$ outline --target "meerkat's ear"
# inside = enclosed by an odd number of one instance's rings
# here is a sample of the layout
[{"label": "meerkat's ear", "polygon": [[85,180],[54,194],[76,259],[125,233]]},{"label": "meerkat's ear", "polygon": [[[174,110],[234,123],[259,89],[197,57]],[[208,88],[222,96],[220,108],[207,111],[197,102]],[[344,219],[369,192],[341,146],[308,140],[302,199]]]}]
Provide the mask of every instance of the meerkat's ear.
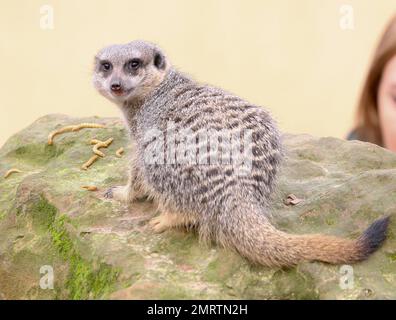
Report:
[{"label": "meerkat's ear", "polygon": [[165,57],[161,52],[157,51],[155,51],[154,54],[154,65],[159,69],[165,69],[166,65]]}]

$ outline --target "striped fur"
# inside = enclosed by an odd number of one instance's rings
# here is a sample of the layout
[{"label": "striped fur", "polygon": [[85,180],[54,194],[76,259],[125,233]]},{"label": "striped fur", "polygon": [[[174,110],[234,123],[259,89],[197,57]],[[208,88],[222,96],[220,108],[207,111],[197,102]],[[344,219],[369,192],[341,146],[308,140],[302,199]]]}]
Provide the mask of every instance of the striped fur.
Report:
[{"label": "striped fur", "polygon": [[[134,147],[131,163],[130,181],[127,186],[113,190],[110,194],[117,199],[131,201],[141,194],[147,194],[158,202],[162,214],[150,223],[158,233],[172,227],[186,226],[197,228],[201,241],[208,242],[214,241],[223,246],[235,250],[252,262],[270,266],[291,266],[305,260],[318,260],[330,263],[350,263],[362,260],[377,249],[384,240],[388,219],[378,220],[357,240],[342,239],[324,235],[291,235],[278,230],[270,223],[268,216],[269,201],[276,184],[276,178],[282,159],[282,145],[279,131],[269,112],[221,89],[198,83],[171,67],[164,54],[160,51],[166,62],[162,70],[148,67],[154,59],[153,55],[160,50],[157,46],[141,41],[129,43],[114,56],[114,65],[121,65],[135,54],[147,58],[146,71],[141,71],[145,90],[137,90],[144,93],[117,102],[123,113]],[[94,82],[102,94],[105,89],[100,75],[94,74]],[[104,48],[98,56],[98,60],[103,54],[112,62],[112,56]],[[151,87],[147,79],[154,79]]]}]

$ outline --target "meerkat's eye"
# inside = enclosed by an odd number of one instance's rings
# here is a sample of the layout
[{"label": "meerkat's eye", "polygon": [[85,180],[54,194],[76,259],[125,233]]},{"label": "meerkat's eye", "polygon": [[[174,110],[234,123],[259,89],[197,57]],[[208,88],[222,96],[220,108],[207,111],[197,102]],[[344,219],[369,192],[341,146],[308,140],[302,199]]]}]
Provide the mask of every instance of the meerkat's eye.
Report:
[{"label": "meerkat's eye", "polygon": [[102,62],[100,66],[100,70],[106,72],[110,71],[112,67],[111,63],[107,62]]},{"label": "meerkat's eye", "polygon": [[133,59],[129,61],[128,61],[126,65],[126,66],[129,71],[136,70],[141,66],[141,60],[137,59]]}]

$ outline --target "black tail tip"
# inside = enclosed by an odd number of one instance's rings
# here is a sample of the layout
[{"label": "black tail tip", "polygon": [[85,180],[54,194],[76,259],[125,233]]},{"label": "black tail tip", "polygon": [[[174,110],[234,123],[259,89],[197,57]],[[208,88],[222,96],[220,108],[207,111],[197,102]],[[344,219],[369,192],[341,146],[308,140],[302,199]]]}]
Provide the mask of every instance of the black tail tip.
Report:
[{"label": "black tail tip", "polygon": [[386,234],[387,230],[390,220],[390,216],[386,216],[388,217],[381,218],[373,222],[358,239],[358,242],[362,249],[361,253],[363,259],[367,257],[378,249],[382,244],[386,238]]}]

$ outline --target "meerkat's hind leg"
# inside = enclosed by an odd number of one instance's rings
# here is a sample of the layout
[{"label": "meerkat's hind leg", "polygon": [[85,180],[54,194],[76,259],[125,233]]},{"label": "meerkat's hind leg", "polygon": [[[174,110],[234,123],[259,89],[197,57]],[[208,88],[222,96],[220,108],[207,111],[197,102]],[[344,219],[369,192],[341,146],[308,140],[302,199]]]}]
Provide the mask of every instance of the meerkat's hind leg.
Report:
[{"label": "meerkat's hind leg", "polygon": [[160,233],[166,231],[167,229],[181,227],[186,227],[190,228],[196,224],[196,220],[190,216],[180,213],[171,212],[165,211],[158,216],[151,219],[149,225],[156,233]]}]

